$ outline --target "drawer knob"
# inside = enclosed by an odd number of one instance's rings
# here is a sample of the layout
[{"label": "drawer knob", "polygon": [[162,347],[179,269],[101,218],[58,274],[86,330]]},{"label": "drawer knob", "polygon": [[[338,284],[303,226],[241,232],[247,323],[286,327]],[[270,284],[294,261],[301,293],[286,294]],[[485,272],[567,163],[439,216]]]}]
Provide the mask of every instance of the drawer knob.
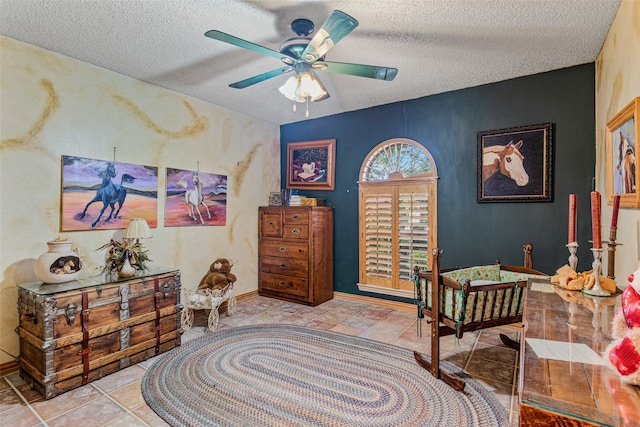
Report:
[{"label": "drawer knob", "polygon": [[286,265],[285,264],[281,264],[280,267],[281,269],[285,269],[286,267]]},{"label": "drawer knob", "polygon": [[282,254],[283,253],[287,252],[287,248],[285,247],[280,247],[279,250]]},{"label": "drawer knob", "polygon": [[294,234],[300,234],[300,229],[293,229],[292,232]]},{"label": "drawer knob", "polygon": [[300,216],[299,215],[295,215],[291,218],[294,220],[299,220],[300,218]]},{"label": "drawer knob", "polygon": [[281,287],[285,287],[286,286],[286,282],[282,281],[277,284]]}]

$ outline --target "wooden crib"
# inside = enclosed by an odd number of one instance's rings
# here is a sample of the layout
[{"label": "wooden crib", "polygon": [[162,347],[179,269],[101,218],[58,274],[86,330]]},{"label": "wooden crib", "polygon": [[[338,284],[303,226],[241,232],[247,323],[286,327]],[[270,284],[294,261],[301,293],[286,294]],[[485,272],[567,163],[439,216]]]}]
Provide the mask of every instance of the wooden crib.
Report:
[{"label": "wooden crib", "polygon": [[[450,375],[440,370],[439,337],[454,334],[459,338],[466,332],[502,325],[521,322],[524,305],[524,296],[528,277],[546,277],[544,274],[528,267],[508,266],[497,264],[459,269],[441,270],[440,265],[441,250],[433,249],[431,271],[420,271],[417,267],[414,269],[415,299],[418,309],[418,332],[421,336],[421,319],[426,318],[431,327],[431,362],[427,361],[420,353],[414,352],[415,360],[428,370],[437,378],[441,379],[455,389],[461,391],[464,387],[464,382],[459,378]],[[433,310],[432,301],[437,301],[438,310]],[[525,253],[532,251],[530,245],[525,245]]]}]

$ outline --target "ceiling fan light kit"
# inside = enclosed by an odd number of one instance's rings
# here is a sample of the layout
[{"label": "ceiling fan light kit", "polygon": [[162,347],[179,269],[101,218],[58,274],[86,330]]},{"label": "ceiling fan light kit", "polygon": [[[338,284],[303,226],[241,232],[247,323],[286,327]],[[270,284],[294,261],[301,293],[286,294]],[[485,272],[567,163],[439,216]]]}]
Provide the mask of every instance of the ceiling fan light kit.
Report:
[{"label": "ceiling fan light kit", "polygon": [[330,96],[325,88],[312,70],[299,74],[295,74],[288,79],[283,86],[279,87],[279,91],[287,98],[294,101],[293,107],[293,111],[296,112],[296,103],[307,103],[306,117],[309,117],[308,105],[310,101],[315,102],[326,99]]},{"label": "ceiling fan light kit", "polygon": [[206,31],[205,36],[259,53],[280,59],[286,66],[230,84],[232,88],[242,89],[252,85],[278,76],[288,72],[294,72],[279,89],[280,93],[294,102],[293,111],[296,112],[296,102],[307,104],[306,117],[309,117],[308,103],[321,101],[330,97],[328,92],[313,70],[317,70],[389,81],[393,80],[397,74],[398,69],[392,68],[366,65],[324,61],[325,54],[342,39],[358,26],[358,21],[343,12],[335,9],[312,38],[307,37],[314,31],[314,25],[310,20],[302,18],[294,20],[291,25],[291,29],[298,35],[283,41],[279,52],[216,30]]}]

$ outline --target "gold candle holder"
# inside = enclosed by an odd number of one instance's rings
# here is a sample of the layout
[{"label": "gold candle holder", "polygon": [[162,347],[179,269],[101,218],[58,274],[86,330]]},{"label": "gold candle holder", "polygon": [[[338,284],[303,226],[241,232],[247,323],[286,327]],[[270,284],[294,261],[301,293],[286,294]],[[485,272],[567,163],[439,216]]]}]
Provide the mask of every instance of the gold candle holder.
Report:
[{"label": "gold candle holder", "polygon": [[621,244],[615,242],[617,235],[617,227],[611,226],[610,231],[609,242],[602,242],[607,245],[608,249],[608,266],[607,277],[611,279],[615,279],[615,258],[616,246],[621,245]]}]

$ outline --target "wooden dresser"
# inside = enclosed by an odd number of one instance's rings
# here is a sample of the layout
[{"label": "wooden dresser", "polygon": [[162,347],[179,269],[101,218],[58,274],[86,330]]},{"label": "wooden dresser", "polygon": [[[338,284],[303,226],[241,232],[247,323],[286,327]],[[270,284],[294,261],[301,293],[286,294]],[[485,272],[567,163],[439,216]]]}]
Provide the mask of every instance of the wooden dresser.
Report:
[{"label": "wooden dresser", "polygon": [[258,291],[261,295],[314,306],[333,298],[333,208],[326,206],[313,207],[309,206],[299,207],[259,207],[259,282]]},{"label": "wooden dresser", "polygon": [[616,310],[620,305],[621,293],[606,298],[589,296],[577,291],[568,291],[539,279],[529,279],[526,295],[520,356],[520,426],[640,426],[640,388],[622,383],[616,371],[607,365],[601,356],[611,341],[612,320]]},{"label": "wooden dresser", "polygon": [[181,332],[180,321],[180,293],[181,287],[179,271],[173,269],[153,268],[140,277],[110,281],[100,276],[59,284],[27,283],[18,285],[19,326],[16,330],[20,338],[20,352],[19,363],[21,376],[47,399],[159,354],[180,345]]}]

